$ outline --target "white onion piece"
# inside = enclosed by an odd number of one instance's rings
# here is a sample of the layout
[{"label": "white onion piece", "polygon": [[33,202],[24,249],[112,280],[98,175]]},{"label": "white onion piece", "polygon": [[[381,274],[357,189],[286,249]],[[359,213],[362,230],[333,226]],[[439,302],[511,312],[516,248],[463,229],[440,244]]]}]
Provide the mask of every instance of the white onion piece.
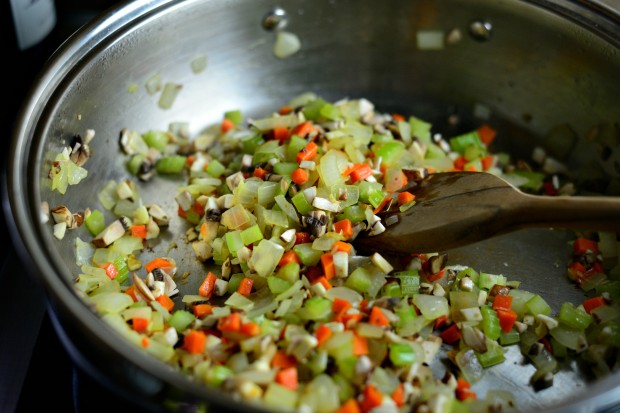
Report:
[{"label": "white onion piece", "polygon": [[440,50],[444,48],[444,35],[443,31],[435,30],[421,30],[417,32],[417,45],[420,50]]},{"label": "white onion piece", "polygon": [[279,58],[286,58],[294,54],[300,50],[301,46],[301,42],[299,38],[296,34],[289,32],[285,31],[281,31],[276,34],[276,39],[273,50],[274,55]]}]

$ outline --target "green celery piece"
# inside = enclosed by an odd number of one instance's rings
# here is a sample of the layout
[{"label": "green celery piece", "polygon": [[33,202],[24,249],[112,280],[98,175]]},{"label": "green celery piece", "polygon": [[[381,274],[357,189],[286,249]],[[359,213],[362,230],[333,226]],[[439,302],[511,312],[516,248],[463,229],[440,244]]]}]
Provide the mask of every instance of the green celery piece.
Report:
[{"label": "green celery piece", "polygon": [[536,294],[530,298],[525,304],[526,311],[531,314],[534,315],[540,314],[547,315],[551,314],[552,310],[545,300],[539,295]]},{"label": "green celery piece", "polygon": [[503,346],[505,346],[519,343],[520,339],[520,334],[515,329],[511,329],[511,331],[507,333],[503,331],[500,331],[499,343]]},{"label": "green celery piece", "polygon": [[241,237],[241,233],[240,229],[235,231],[230,231],[226,233],[225,238],[228,249],[235,258],[237,255],[237,251],[244,247],[244,244]]},{"label": "green celery piece", "polygon": [[91,213],[84,219],[84,223],[91,234],[95,236],[105,229],[105,219],[103,213],[97,209],[91,211]]},{"label": "green celery piece", "polygon": [[411,135],[419,139],[427,144],[431,142],[431,132],[432,124],[422,120],[413,116],[409,116],[409,122],[411,130]]},{"label": "green celery piece", "polygon": [[557,358],[563,358],[568,356],[568,354],[567,347],[558,342],[554,337],[551,337],[550,341],[553,351],[553,355]]},{"label": "green celery piece", "polygon": [[299,263],[292,261],[281,267],[277,271],[275,275],[279,278],[288,281],[291,285],[300,279],[300,267]]},{"label": "green celery piece", "polygon": [[480,309],[482,316],[481,328],[484,333],[486,337],[492,340],[496,340],[500,338],[501,329],[498,316],[495,311],[491,307],[487,305],[482,305]]},{"label": "green celery piece", "polygon": [[348,277],[345,282],[345,286],[351,288],[360,293],[367,292],[370,288],[372,284],[372,279],[371,275],[367,270],[362,267],[358,267]]},{"label": "green celery piece", "polygon": [[229,120],[233,122],[235,125],[239,125],[243,122],[244,118],[242,112],[239,110],[233,110],[229,111],[224,112],[224,118]]},{"label": "green celery piece", "polygon": [[385,284],[382,288],[382,294],[380,295],[387,297],[401,297],[402,293],[401,288],[398,282],[390,282]]},{"label": "green celery piece", "polygon": [[620,281],[615,280],[595,286],[595,291],[598,296],[604,292],[607,292],[610,296],[613,301],[620,299]]},{"label": "green celery piece", "polygon": [[285,291],[291,287],[292,283],[283,278],[276,276],[272,275],[267,277],[267,281],[268,287],[273,294],[279,294]]},{"label": "green celery piece", "polygon": [[169,137],[166,131],[152,130],[147,132],[142,136],[145,142],[148,146],[156,149],[164,153],[165,148],[169,141]]},{"label": "green celery piece", "polygon": [[345,185],[345,190],[346,194],[345,199],[340,201],[340,205],[343,209],[347,207],[352,206],[357,204],[359,200],[359,187],[355,185]]},{"label": "green celery piece", "polygon": [[569,327],[579,330],[584,330],[591,324],[593,320],[591,316],[584,311],[575,307],[572,303],[568,302],[564,302],[561,307],[559,316],[558,318],[560,322]]},{"label": "green celery piece", "polygon": [[480,138],[476,130],[470,132],[451,138],[449,142],[452,150],[462,155],[464,154],[468,146],[473,145],[477,146],[484,149],[484,145],[480,139]]},{"label": "green celery piece", "polygon": [[412,364],[418,360],[418,358],[413,348],[409,344],[403,343],[393,343],[389,345],[389,358],[393,365],[398,367],[407,366]]},{"label": "green celery piece", "polygon": [[400,318],[397,324],[400,328],[407,323],[417,318],[417,315],[414,307],[408,304],[407,300],[403,300],[395,310],[396,315]]},{"label": "green celery piece", "polygon": [[479,288],[484,289],[490,290],[494,285],[506,285],[507,280],[505,276],[501,275],[491,274],[480,272],[479,276],[478,283]]},{"label": "green celery piece", "polygon": [[261,134],[256,134],[241,140],[242,147],[243,153],[250,154],[254,154],[259,146],[261,146],[265,141]]},{"label": "green celery piece", "polygon": [[355,389],[350,381],[343,376],[339,373],[332,374],[332,378],[338,389],[338,396],[341,403],[344,403],[351,398],[355,397]]},{"label": "green celery piece", "polygon": [[236,273],[231,275],[230,279],[228,281],[227,288],[227,292],[230,294],[236,292],[240,284],[242,279],[246,277],[244,273]]},{"label": "green celery piece", "polygon": [[295,162],[278,162],[280,163],[276,163],[273,167],[274,173],[278,174],[279,175],[283,175],[290,176],[295,170],[299,168],[299,165]]},{"label": "green celery piece", "polygon": [[516,175],[529,179],[528,182],[519,186],[522,190],[529,190],[534,192],[538,192],[542,188],[543,182],[545,178],[545,174],[539,172],[522,170],[516,170],[510,173]]},{"label": "green celery piece", "polygon": [[206,170],[207,173],[216,178],[218,178],[224,174],[226,170],[226,167],[220,162],[216,159],[212,159],[209,163]]},{"label": "green celery piece", "polygon": [[330,120],[336,120],[340,118],[341,116],[341,112],[339,108],[330,103],[326,103],[319,109],[320,116],[326,118]]},{"label": "green celery piece", "polygon": [[146,158],[146,156],[138,153],[131,156],[131,157],[127,164],[127,168],[130,174],[134,175],[132,176],[137,176],[140,171],[141,166],[144,162]]},{"label": "green celery piece", "polygon": [[305,118],[309,120],[315,120],[319,118],[321,109],[327,102],[321,98],[317,98],[305,104],[303,108],[302,112]]},{"label": "green celery piece", "polygon": [[473,145],[473,144],[467,146],[464,152],[464,157],[466,161],[471,162],[471,161],[478,160],[483,157],[486,156],[486,149],[478,145]]},{"label": "green celery piece", "polygon": [[371,142],[377,144],[382,144],[394,140],[393,136],[390,134],[373,134],[371,137]]},{"label": "green celery piece", "polygon": [[286,148],[286,158],[285,158],[287,162],[296,162],[297,154],[308,144],[307,140],[302,138],[297,135],[292,135],[290,139]]},{"label": "green celery piece", "polygon": [[487,347],[487,351],[483,353],[476,352],[476,355],[482,367],[487,368],[505,361],[505,357],[502,346],[495,341],[487,339],[486,342]]},{"label": "green celery piece", "polygon": [[293,249],[297,254],[300,259],[301,263],[306,266],[313,266],[317,265],[323,252],[312,248],[312,243],[302,243],[294,246]]},{"label": "green celery piece", "polygon": [[246,229],[241,231],[240,236],[242,241],[245,246],[249,245],[259,241],[264,238],[262,232],[257,224],[256,224]]},{"label": "green celery piece", "polygon": [[118,272],[118,273],[115,279],[119,284],[121,284],[127,280],[129,275],[129,270],[127,266],[126,259],[124,256],[118,256],[113,262],[114,265]]},{"label": "green celery piece", "polygon": [[305,320],[320,321],[328,319],[332,312],[332,302],[325,298],[317,296],[310,298],[306,300],[302,308],[297,311],[297,313],[301,318]]},{"label": "green celery piece", "polygon": [[408,270],[406,271],[401,271],[394,274],[394,277],[399,278],[401,291],[401,296],[412,296],[419,292],[420,282],[420,278],[417,270]]},{"label": "green celery piece", "polygon": [[155,168],[158,173],[165,174],[177,174],[181,172],[184,168],[186,164],[187,159],[185,156],[177,155],[172,156],[165,156],[158,159],[156,163]]},{"label": "green celery piece", "polygon": [[480,159],[476,159],[472,161],[467,163],[464,165],[464,169],[465,171],[472,170],[472,169],[476,171],[482,171],[483,169],[482,163]]},{"label": "green celery piece", "polygon": [[446,157],[447,156],[445,152],[437,145],[432,143],[428,143],[427,146],[427,150],[425,154],[425,159],[442,159]]},{"label": "green celery piece", "polygon": [[381,203],[384,200],[385,196],[382,190],[372,190],[368,195],[368,201],[373,207],[377,208]]},{"label": "green celery piece", "polygon": [[345,356],[336,358],[336,365],[340,373],[344,377],[350,381],[354,380],[355,374],[355,367],[357,363],[358,359],[356,356],[352,355],[352,344],[349,351],[350,356]]},{"label": "green celery piece", "polygon": [[181,332],[187,328],[196,318],[193,314],[185,310],[176,310],[172,315],[168,321],[168,324],[173,327],[179,332]]},{"label": "green celery piece", "polygon": [[392,166],[396,164],[405,151],[404,144],[400,141],[393,140],[383,144],[376,150],[375,155],[382,158],[382,164],[388,166]]},{"label": "green celery piece", "polygon": [[312,211],[314,208],[307,200],[303,192],[300,191],[291,198],[291,201],[297,210],[301,215],[305,215]]},{"label": "green celery piece", "polygon": [[221,365],[214,365],[206,372],[206,382],[209,386],[216,387],[220,387],[226,379],[233,376],[234,372],[229,368],[225,366]]},{"label": "green celery piece", "polygon": [[473,280],[474,284],[478,285],[479,279],[479,273],[471,267],[467,267],[457,273],[456,280],[458,281],[462,278],[467,276]]},{"label": "green celery piece", "polygon": [[288,176],[283,176],[281,180],[280,181],[278,186],[276,186],[276,191],[274,197],[280,195],[284,195],[285,197],[291,185],[292,179]]},{"label": "green celery piece", "polygon": [[353,205],[348,207],[343,208],[343,213],[337,216],[338,220],[348,219],[354,224],[365,220],[365,216],[364,209],[357,205]]}]

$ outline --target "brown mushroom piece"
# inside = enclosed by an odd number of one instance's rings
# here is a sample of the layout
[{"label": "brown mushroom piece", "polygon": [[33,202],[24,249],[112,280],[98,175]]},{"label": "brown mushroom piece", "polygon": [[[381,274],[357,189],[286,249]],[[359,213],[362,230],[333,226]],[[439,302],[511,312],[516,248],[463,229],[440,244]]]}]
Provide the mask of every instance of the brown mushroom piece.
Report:
[{"label": "brown mushroom piece", "polygon": [[108,246],[115,241],[123,236],[130,227],[131,225],[129,218],[125,217],[121,217],[113,222],[96,236],[92,241],[92,242],[96,247],[103,248]]}]

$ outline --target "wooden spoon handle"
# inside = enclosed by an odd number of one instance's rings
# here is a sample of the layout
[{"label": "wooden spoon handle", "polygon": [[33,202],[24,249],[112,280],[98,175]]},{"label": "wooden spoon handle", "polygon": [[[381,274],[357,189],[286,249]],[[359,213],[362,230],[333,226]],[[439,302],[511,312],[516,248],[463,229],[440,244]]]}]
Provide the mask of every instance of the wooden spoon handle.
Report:
[{"label": "wooden spoon handle", "polygon": [[543,226],[579,229],[586,229],[606,231],[620,231],[620,197],[583,197],[579,196],[563,197],[551,197],[523,194],[523,201],[515,211],[515,223],[519,226]]}]

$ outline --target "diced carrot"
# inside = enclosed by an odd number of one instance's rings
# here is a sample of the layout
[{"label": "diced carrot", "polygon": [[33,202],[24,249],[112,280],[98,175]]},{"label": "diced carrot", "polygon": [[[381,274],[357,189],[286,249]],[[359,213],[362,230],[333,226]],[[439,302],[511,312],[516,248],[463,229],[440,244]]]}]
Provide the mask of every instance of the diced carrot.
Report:
[{"label": "diced carrot", "polygon": [[361,413],[361,410],[359,405],[356,399],[352,398],[350,399],[349,399],[337,409],[335,413]]},{"label": "diced carrot", "polygon": [[299,264],[301,263],[301,262],[298,255],[297,254],[294,250],[289,250],[284,253],[278,264],[281,267],[286,265],[291,262],[295,262]]},{"label": "diced carrot", "polygon": [[351,329],[353,328],[363,319],[364,315],[360,313],[344,313],[341,318],[342,318],[342,322],[347,329]]},{"label": "diced carrot", "polygon": [[495,160],[495,156],[493,155],[487,155],[481,159],[481,163],[483,168],[483,170],[487,171],[488,170],[493,166]]},{"label": "diced carrot", "polygon": [[204,280],[199,288],[199,294],[204,297],[209,298],[211,297],[214,291],[215,285],[217,278],[212,272],[209,272],[206,276]]},{"label": "diced carrot", "polygon": [[324,276],[319,276],[321,277],[317,277],[311,284],[321,283],[320,284],[326,289],[324,290],[328,290],[332,288],[332,286],[328,279]]},{"label": "diced carrot", "polygon": [[393,392],[391,396],[392,399],[398,407],[402,407],[405,403],[405,396],[404,387],[403,383],[400,383]]},{"label": "diced carrot", "polygon": [[508,295],[496,295],[493,300],[493,303],[492,308],[496,310],[499,309],[510,310],[511,308],[512,300],[512,296]]},{"label": "diced carrot", "polygon": [[213,306],[209,304],[203,303],[199,304],[197,304],[193,306],[193,312],[195,316],[199,318],[212,313],[213,309]]},{"label": "diced carrot", "polygon": [[192,330],[187,334],[186,334],[183,340],[183,346],[186,351],[191,354],[199,354],[203,353],[206,342],[207,337],[205,333],[201,331],[197,330]]},{"label": "diced carrot", "polygon": [[265,179],[264,178],[267,173],[267,171],[266,170],[259,167],[256,167],[253,172],[253,176],[261,179]]},{"label": "diced carrot", "polygon": [[397,113],[393,113],[392,116],[393,119],[398,122],[402,122],[406,121],[405,117],[402,115]]},{"label": "diced carrot", "polygon": [[470,384],[464,378],[458,378],[457,381],[457,386],[455,390],[455,394],[458,400],[462,401],[470,399],[475,400],[477,397],[475,392],[471,388]]},{"label": "diced carrot", "polygon": [[186,158],[186,165],[190,168],[195,161],[195,155],[188,155]]},{"label": "diced carrot", "polygon": [[461,332],[457,324],[453,322],[449,327],[442,331],[439,335],[443,342],[452,345],[459,341],[461,337]]},{"label": "diced carrot", "polygon": [[298,163],[305,160],[311,160],[317,155],[318,151],[318,147],[316,143],[314,142],[309,142],[297,155],[296,159]]},{"label": "diced carrot", "polygon": [[251,337],[258,336],[261,332],[260,326],[257,323],[253,322],[249,322],[247,323],[243,323],[240,328],[240,332],[245,335]]},{"label": "diced carrot", "polygon": [[341,241],[337,241],[333,244],[332,249],[332,253],[339,252],[345,252],[349,254],[350,253],[352,249],[352,245],[349,243]]},{"label": "diced carrot", "polygon": [[389,196],[386,196],[381,202],[373,211],[374,215],[378,213],[386,207],[392,200],[393,199]]},{"label": "diced carrot", "polygon": [[467,161],[463,156],[460,156],[456,158],[453,163],[455,168],[458,170],[463,170]]},{"label": "diced carrot", "polygon": [[327,252],[322,254],[320,258],[323,270],[325,277],[329,280],[335,276],[335,267],[332,254]]},{"label": "diced carrot", "polygon": [[598,244],[596,241],[581,237],[576,238],[573,244],[573,248],[575,253],[580,255],[585,254],[589,251],[595,254],[599,252]]},{"label": "diced carrot", "polygon": [[315,130],[315,129],[311,122],[306,121],[294,127],[291,131],[291,135],[296,135],[302,138],[304,138],[309,134]]},{"label": "diced carrot", "polygon": [[350,220],[351,219],[346,218],[344,219],[333,223],[334,232],[341,233],[344,237],[346,239],[350,239],[353,235],[353,226]]},{"label": "diced carrot", "polygon": [[230,119],[224,118],[221,124],[221,128],[220,128],[222,133],[225,133],[229,131],[235,127],[234,123],[233,123]]},{"label": "diced carrot", "polygon": [[109,278],[113,280],[118,274],[118,270],[114,264],[114,263],[109,262],[111,263],[103,264],[101,267],[105,270],[106,274]]},{"label": "diced carrot", "polygon": [[318,342],[318,346],[320,346],[325,342],[332,336],[333,332],[330,328],[323,324],[319,326],[315,332],[315,336]]},{"label": "diced carrot", "polygon": [[398,193],[398,198],[397,198],[399,207],[401,205],[402,205],[406,204],[415,200],[415,195],[414,195],[407,191],[403,191],[403,192]]},{"label": "diced carrot", "polygon": [[308,243],[312,241],[312,238],[310,233],[301,231],[297,231],[295,234],[296,239],[295,242],[296,245],[301,244]]},{"label": "diced carrot", "polygon": [[281,126],[282,127],[277,127],[272,130],[272,134],[274,139],[279,141],[281,145],[284,141],[285,141],[289,139],[290,137],[288,128]]},{"label": "diced carrot", "polygon": [[248,296],[251,293],[254,281],[253,279],[248,277],[244,277],[240,282],[236,292],[244,296]]},{"label": "diced carrot", "polygon": [[348,301],[344,299],[336,297],[333,302],[332,305],[332,310],[334,314],[341,314],[346,312],[347,311],[351,308],[352,308],[352,304]]},{"label": "diced carrot", "polygon": [[282,350],[277,350],[272,359],[271,362],[272,367],[279,368],[288,368],[293,367],[297,365],[297,359],[292,355],[288,355]]},{"label": "diced carrot", "polygon": [[484,124],[477,128],[477,132],[480,139],[483,143],[487,145],[491,144],[494,140],[496,135],[496,131],[487,124]]},{"label": "diced carrot", "polygon": [[147,348],[150,344],[150,342],[148,338],[147,337],[143,337],[141,341],[141,343],[142,347]]},{"label": "diced carrot", "polygon": [[217,329],[223,332],[236,332],[240,331],[241,327],[241,318],[239,313],[232,313],[223,317],[218,320]]},{"label": "diced carrot", "polygon": [[433,330],[440,329],[446,326],[447,324],[447,317],[446,315],[442,315],[434,320],[433,329]]},{"label": "diced carrot", "polygon": [[162,294],[157,297],[156,296],[156,301],[163,306],[166,310],[171,311],[174,307],[174,302],[169,296],[165,294]]},{"label": "diced carrot", "polygon": [[375,325],[385,327],[390,325],[390,321],[389,320],[383,311],[379,307],[375,306],[373,306],[370,313],[369,318],[369,323]]},{"label": "diced carrot", "polygon": [[147,234],[146,225],[132,225],[131,228],[131,236],[139,238],[145,239]]},{"label": "diced carrot", "polygon": [[373,384],[369,384],[362,390],[362,398],[360,407],[363,413],[367,413],[376,407],[382,405],[383,395]]},{"label": "diced carrot", "polygon": [[135,302],[139,301],[138,300],[136,293],[136,289],[135,285],[132,284],[132,285],[128,287],[125,291],[125,294],[129,295],[132,299]]},{"label": "diced carrot", "polygon": [[179,217],[186,218],[187,216],[187,212],[182,209],[180,205],[179,205],[177,209],[177,213]]},{"label": "diced carrot", "polygon": [[372,176],[373,172],[371,166],[365,163],[361,163],[359,164],[355,164],[352,168],[354,169],[350,172],[350,176],[351,184],[365,179]]},{"label": "diced carrot", "polygon": [[152,260],[145,265],[145,268],[147,272],[148,273],[152,272],[154,269],[159,268],[169,268],[173,267],[172,263],[168,260],[163,258],[159,258],[159,257]]},{"label": "diced carrot", "polygon": [[445,273],[445,269],[443,269],[438,272],[433,274],[429,274],[427,277],[428,281],[433,282],[443,278],[443,277]]},{"label": "diced carrot", "polygon": [[309,178],[309,175],[306,169],[300,168],[297,169],[291,173],[291,180],[296,183],[296,184],[301,185],[307,182]]},{"label": "diced carrot", "polygon": [[368,343],[366,337],[357,335],[358,334],[354,334],[353,339],[353,354],[356,356],[368,355],[369,350],[368,347]]},{"label": "diced carrot", "polygon": [[292,107],[288,105],[284,105],[279,108],[279,114],[281,115],[285,115],[290,113],[294,110],[293,109]]},{"label": "diced carrot", "polygon": [[134,331],[138,332],[142,332],[146,331],[149,323],[149,319],[140,317],[136,317],[132,319],[132,327]]},{"label": "diced carrot", "polygon": [[296,390],[298,386],[298,373],[296,367],[289,367],[279,370],[276,374],[275,381],[279,384],[292,390]]},{"label": "diced carrot", "polygon": [[599,307],[607,304],[605,300],[602,296],[598,296],[590,298],[587,299],[583,302],[583,306],[586,312],[589,314],[595,309]]},{"label": "diced carrot", "polygon": [[465,171],[474,172],[479,172],[478,168],[474,165],[470,165],[465,167],[464,168]]},{"label": "diced carrot", "polygon": [[510,332],[514,324],[517,319],[517,313],[510,309],[506,310],[506,309],[499,308],[495,310],[499,319],[500,326],[505,333]]}]

